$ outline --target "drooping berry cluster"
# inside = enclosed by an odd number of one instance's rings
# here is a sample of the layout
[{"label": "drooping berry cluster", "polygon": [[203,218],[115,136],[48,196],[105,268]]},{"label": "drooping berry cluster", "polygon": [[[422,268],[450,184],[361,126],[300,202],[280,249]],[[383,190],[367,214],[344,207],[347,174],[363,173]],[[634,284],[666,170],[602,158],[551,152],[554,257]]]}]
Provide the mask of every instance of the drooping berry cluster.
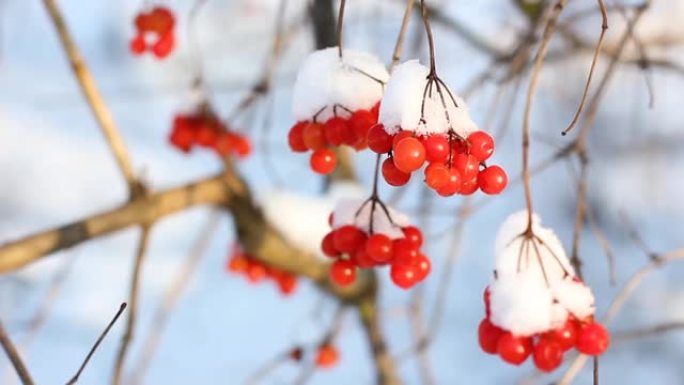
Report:
[{"label": "drooping berry cluster", "polygon": [[151,52],[154,56],[160,59],[167,57],[175,47],[175,37],[174,33],[175,19],[173,12],[169,8],[162,6],[156,6],[148,12],[141,12],[134,18],[134,25],[136,29],[136,35],[132,39],[130,43],[130,51],[136,55],[140,55],[147,51]]},{"label": "drooping berry cluster", "polygon": [[[301,121],[292,126],[288,134],[288,143],[292,151],[297,152],[313,151],[310,158],[310,168],[318,174],[328,174],[335,169],[337,162],[336,156],[331,148],[346,145],[359,151],[365,149],[367,145],[366,139],[369,131],[377,122],[379,105],[369,110],[362,109],[354,111],[349,111],[341,106],[339,110],[345,112],[346,118],[341,114],[335,114],[323,124],[316,122],[316,117],[311,121]],[[337,107],[332,107],[337,111]]]},{"label": "drooping berry cluster", "polygon": [[431,261],[419,250],[423,243],[423,236],[419,229],[408,224],[404,216],[387,207],[375,197],[362,202],[356,201],[342,202],[331,215],[329,220],[332,230],[322,239],[321,248],[325,255],[336,260],[330,268],[330,279],[340,286],[350,285],[356,280],[357,270],[389,265],[391,280],[398,286],[406,290],[428,277],[431,269]]},{"label": "drooping berry cluster", "polygon": [[297,277],[291,274],[266,265],[254,258],[243,252],[238,248],[234,248],[233,252],[226,266],[228,271],[245,276],[249,282],[256,284],[265,281],[271,281],[275,283],[282,294],[287,296],[293,294],[297,286]]},{"label": "drooping berry cluster", "polygon": [[560,366],[565,352],[573,348],[584,354],[600,355],[609,347],[610,337],[606,329],[594,320],[595,307],[592,291],[577,277],[561,243],[552,230],[541,226],[541,220],[535,215],[529,216],[526,210],[510,216],[502,225],[496,239],[496,266],[491,283],[484,292],[485,317],[480,324],[478,332],[480,346],[487,353],[499,355],[503,361],[520,366],[531,354],[538,369],[548,372]]},{"label": "drooping berry cluster", "polygon": [[484,293],[486,316],[481,322],[478,329],[478,339],[481,349],[486,353],[499,355],[503,361],[515,365],[521,365],[531,354],[534,364],[540,371],[551,372],[561,365],[565,353],[573,348],[581,353],[595,356],[604,353],[609,346],[610,338],[608,331],[591,316],[580,320],[570,314],[562,325],[545,332],[526,336],[516,335],[493,324],[490,319],[490,292],[488,287]]},{"label": "drooping berry cluster", "polygon": [[248,138],[237,133],[231,130],[212,112],[206,108],[201,108],[197,112],[189,114],[179,114],[175,116],[169,138],[170,143],[180,150],[186,153],[190,152],[194,146],[199,146],[204,148],[213,149],[219,156],[224,157],[231,155],[241,158],[247,157],[251,152],[251,144]]}]

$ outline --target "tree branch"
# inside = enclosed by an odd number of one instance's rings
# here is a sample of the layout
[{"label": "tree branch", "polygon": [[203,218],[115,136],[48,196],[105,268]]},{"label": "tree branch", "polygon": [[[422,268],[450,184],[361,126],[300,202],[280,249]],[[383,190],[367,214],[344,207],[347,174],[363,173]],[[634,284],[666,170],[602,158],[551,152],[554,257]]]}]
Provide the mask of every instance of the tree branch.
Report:
[{"label": "tree branch", "polygon": [[4,327],[3,323],[0,320],[0,344],[6,353],[23,385],[33,385],[34,383],[29,372]]}]

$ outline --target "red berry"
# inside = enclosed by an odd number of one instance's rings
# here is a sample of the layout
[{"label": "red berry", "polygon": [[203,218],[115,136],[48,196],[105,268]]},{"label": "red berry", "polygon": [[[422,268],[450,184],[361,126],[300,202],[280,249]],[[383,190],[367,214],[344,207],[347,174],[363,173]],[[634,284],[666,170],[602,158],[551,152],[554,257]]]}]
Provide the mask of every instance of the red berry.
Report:
[{"label": "red berry", "polygon": [[346,225],[335,230],[333,238],[335,248],[341,252],[350,254],[357,250],[365,241],[367,235],[354,226]]},{"label": "red berry", "polygon": [[400,186],[404,185],[408,182],[410,178],[410,174],[399,170],[395,165],[391,157],[384,160],[382,166],[382,174],[387,183],[393,186]]},{"label": "red berry", "polygon": [[477,177],[475,177],[468,181],[463,180],[465,181],[462,182],[461,188],[459,192],[461,195],[470,195],[477,191],[478,187],[478,181]]},{"label": "red berry", "polygon": [[485,318],[480,322],[478,329],[478,339],[481,349],[485,352],[489,354],[497,354],[498,341],[504,331],[495,325],[490,322],[489,319]]},{"label": "red berry", "polygon": [[419,254],[418,247],[411,241],[405,238],[401,238],[394,241],[393,252],[394,250],[393,263],[402,264],[413,264],[415,260]]},{"label": "red berry", "polygon": [[442,196],[448,197],[460,192],[462,185],[462,181],[460,172],[455,168],[450,168],[449,171],[449,178],[447,184],[438,189],[437,190],[438,194]]},{"label": "red berry", "polygon": [[329,368],[333,366],[338,362],[339,358],[339,354],[337,350],[332,346],[327,344],[320,347],[317,353],[315,361],[317,367],[322,368]]},{"label": "red berry", "polygon": [[340,286],[347,286],[351,284],[355,281],[356,275],[356,271],[357,267],[353,262],[346,260],[336,260],[332,265],[330,269],[330,277],[333,282]]},{"label": "red berry", "polygon": [[434,134],[425,138],[422,142],[425,148],[426,156],[426,160],[431,163],[434,162],[444,162],[447,160],[449,153],[449,144],[447,139],[445,136],[438,134]]},{"label": "red berry", "polygon": [[563,349],[558,342],[544,338],[541,338],[533,350],[533,360],[536,367],[541,371],[546,372],[550,372],[557,368],[561,365],[563,358]]},{"label": "red berry", "polygon": [[450,175],[449,169],[442,163],[436,162],[428,165],[425,170],[425,181],[426,185],[435,190],[437,190],[443,187],[449,183]]},{"label": "red berry", "polygon": [[160,6],[154,8],[149,14],[149,25],[147,26],[150,31],[154,31],[161,35],[169,33],[172,29],[175,23],[175,18],[172,11],[165,7]]},{"label": "red berry", "polygon": [[323,125],[314,122],[310,122],[304,126],[302,135],[303,141],[307,148],[312,150],[316,150],[326,148],[327,144]]},{"label": "red berry", "polygon": [[526,360],[532,351],[532,342],[530,337],[519,337],[515,336],[509,332],[504,332],[500,337],[497,344],[497,352],[504,361],[514,365],[520,365]]},{"label": "red berry", "polygon": [[145,36],[141,34],[137,34],[130,42],[129,46],[130,50],[133,54],[138,55],[143,54],[147,47],[144,37]]},{"label": "red berry", "polygon": [[[174,127],[169,137],[169,140],[171,144],[179,149],[184,152],[189,152],[195,142],[195,133],[185,125],[178,124],[174,123]],[[180,120],[176,117],[176,121]]]},{"label": "red berry", "polygon": [[576,347],[579,352],[589,355],[599,355],[606,351],[610,343],[610,337],[608,332],[600,323],[593,322],[582,327],[577,338]]},{"label": "red berry", "polygon": [[405,138],[412,137],[414,137],[414,133],[410,131],[400,131],[394,135],[392,141],[392,148],[394,149],[399,141],[400,141]]},{"label": "red berry", "polygon": [[423,242],[423,235],[421,231],[417,227],[413,226],[407,226],[401,229],[406,239],[411,243],[417,247],[422,246]]},{"label": "red berry", "polygon": [[288,134],[288,143],[292,151],[297,152],[305,152],[309,149],[304,142],[303,137],[303,130],[306,125],[308,125],[308,122],[300,121],[295,124],[290,130]]},{"label": "red berry", "polygon": [[467,151],[467,145],[465,141],[459,138],[458,138],[451,140],[451,150],[453,154],[465,154]]},{"label": "red berry", "polygon": [[297,280],[295,276],[290,274],[283,273],[277,280],[278,286],[281,293],[285,295],[289,295],[293,293],[296,289],[297,285]]},{"label": "red berry", "polygon": [[393,137],[386,132],[382,124],[376,124],[369,130],[367,139],[368,145],[371,150],[379,154],[387,153],[392,150],[392,145]]},{"label": "red berry", "polygon": [[398,263],[393,263],[390,269],[390,276],[393,282],[398,286],[403,289],[407,289],[413,286],[417,282],[418,272],[415,266],[410,264]]},{"label": "red berry", "polygon": [[196,141],[198,145],[206,147],[211,147],[215,146],[218,138],[219,134],[214,128],[211,124],[205,123],[200,126],[196,133]]},{"label": "red berry", "polygon": [[365,247],[360,247],[352,254],[352,260],[361,268],[370,268],[376,265],[376,261],[368,254]]},{"label": "red berry", "polygon": [[424,254],[419,254],[417,258],[415,259],[414,264],[417,270],[417,281],[421,281],[425,279],[429,275],[431,271],[431,263],[429,259]]},{"label": "red berry", "polygon": [[229,262],[227,267],[229,271],[236,273],[245,272],[249,265],[249,260],[245,256],[241,254],[237,254],[232,257]]},{"label": "red berry", "polygon": [[463,180],[469,180],[478,175],[479,169],[479,161],[475,157],[471,155],[461,154],[457,154],[454,158],[453,167],[457,169],[460,173]]},{"label": "red berry", "polygon": [[553,341],[557,342],[562,349],[566,351],[574,347],[577,341],[577,337],[578,331],[574,320],[568,319],[562,327],[555,329],[544,334],[543,337]]},{"label": "red berry", "polygon": [[489,158],[493,154],[494,150],[494,143],[493,139],[490,135],[483,131],[476,131],[468,136],[467,140],[470,145],[470,154],[472,155],[481,162],[483,162]]},{"label": "red berry", "polygon": [[484,193],[492,195],[493,194],[498,194],[504,190],[508,181],[506,173],[501,167],[495,165],[493,166],[489,166],[478,175],[477,183],[479,187]]},{"label": "red berry", "polygon": [[346,133],[349,129],[347,121],[339,117],[335,117],[330,119],[325,123],[324,128],[325,137],[327,142],[332,145],[337,146],[343,144]]},{"label": "red berry", "polygon": [[152,47],[152,51],[155,56],[160,59],[167,57],[172,51],[175,45],[175,38],[174,33],[170,31],[162,35],[161,35],[159,39]]},{"label": "red berry", "polygon": [[340,255],[340,252],[336,248],[334,244],[334,232],[330,232],[325,236],[321,242],[321,249],[325,255],[329,257],[334,258]]},{"label": "red berry", "polygon": [[326,149],[319,149],[314,151],[311,155],[310,160],[310,166],[315,172],[323,175],[331,173],[335,169],[337,160],[335,154],[332,150]]},{"label": "red berry", "polygon": [[355,133],[357,137],[365,139],[368,135],[370,128],[377,123],[377,118],[368,110],[358,110],[353,113],[349,120],[349,124],[352,129]]},{"label": "red berry", "polygon": [[264,279],[267,274],[267,270],[265,266],[259,262],[251,259],[247,268],[247,277],[250,282],[255,283],[260,281]]},{"label": "red berry", "polygon": [[391,239],[387,236],[383,234],[373,234],[368,238],[366,242],[365,249],[369,257],[378,263],[382,263],[387,262],[391,260],[393,255],[393,243]]},{"label": "red berry", "polygon": [[418,169],[422,166],[425,160],[425,149],[422,144],[418,139],[411,137],[405,138],[399,141],[394,148],[393,157],[395,166],[400,170],[406,173],[409,173]]}]

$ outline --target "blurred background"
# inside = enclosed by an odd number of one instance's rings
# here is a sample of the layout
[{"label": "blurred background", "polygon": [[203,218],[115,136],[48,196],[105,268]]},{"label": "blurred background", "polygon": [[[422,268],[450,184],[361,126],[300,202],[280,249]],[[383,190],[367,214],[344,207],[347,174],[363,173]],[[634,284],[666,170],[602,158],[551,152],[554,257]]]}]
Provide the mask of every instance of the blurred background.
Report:
[{"label": "blurred background", "polygon": [[[588,137],[588,207],[595,225],[605,236],[615,257],[615,281],[612,285],[605,249],[589,225],[581,235],[585,280],[595,291],[599,317],[628,278],[649,260],[637,237],[654,253],[669,251],[684,244],[684,154],[680,149],[684,141],[684,2],[673,0],[654,0],[639,19],[601,100],[595,123]],[[174,10],[178,20],[178,47],[167,60],[132,56],[128,49],[135,15],[151,2],[124,0],[113,2],[62,0],[59,5],[126,141],[136,172],[156,191],[217,173],[223,164],[209,152],[181,153],[167,143],[174,114],[191,107],[196,95],[192,81],[201,73],[211,102],[221,116],[228,116],[261,75],[272,45],[279,0],[206,0],[190,26],[187,18],[195,1],[158,1]],[[40,1],[0,0],[0,242],[5,242],[116,207],[127,199],[128,190],[76,83],[47,14]],[[169,320],[143,382],[147,384],[236,384],[243,383],[275,355],[295,345],[312,343],[326,333],[338,305],[303,279],[295,295],[284,297],[271,285],[252,285],[224,270],[235,237],[231,216],[204,208],[194,208],[161,220],[153,229],[142,283],[138,329],[129,358],[130,369],[139,364],[144,338],[157,326],[152,317],[199,236],[213,228],[198,268]],[[483,315],[482,292],[491,277],[495,233],[506,216],[525,207],[521,184],[513,182],[503,194],[492,199],[479,195],[469,201],[478,208],[465,222],[458,215],[464,198],[434,198],[415,177],[402,194],[381,183],[381,194],[423,226],[435,270],[417,294],[393,287],[383,272],[381,285],[383,325],[400,373],[407,384],[424,383],[416,356],[403,354],[413,342],[409,305],[420,303],[434,335],[425,355],[435,384],[515,384],[534,371],[531,362],[515,368],[479,351],[476,328]],[[59,252],[18,271],[0,276],[0,315],[39,384],[67,381],[120,303],[126,300],[138,230],[129,229]],[[433,19],[439,76],[468,102],[474,121],[498,137],[495,161],[506,169],[512,180],[520,173],[522,114],[530,71],[507,81],[507,57],[530,31],[531,16],[522,9],[535,1],[491,0],[429,1],[436,13]],[[324,182],[309,170],[308,157],[290,152],[285,137],[294,120],[290,111],[292,86],[299,62],[315,47],[307,0],[288,0],[284,21],[288,36],[268,95],[230,124],[251,137],[255,152],[237,165],[263,203],[287,193],[316,203]],[[570,1],[562,15],[540,82],[532,117],[531,165],[539,165],[570,143],[576,133],[561,137],[581,98],[601,20],[595,0]],[[635,339],[616,340],[600,362],[603,384],[684,384],[684,335],[676,330]],[[684,264],[672,263],[648,277],[610,327],[613,334],[684,320]],[[348,1],[344,30],[346,47],[375,53],[389,64],[406,3],[400,0]],[[569,155],[534,175],[532,184],[536,210],[570,250],[576,209],[578,161]],[[369,350],[356,316],[346,315],[336,340],[341,362],[332,369],[315,371],[310,384],[372,384],[375,379]],[[640,1],[609,1],[609,27],[591,91],[597,89]],[[119,323],[99,349],[80,380],[83,385],[109,383],[123,323]],[[403,59],[428,59],[424,31],[415,12],[409,26]],[[302,366],[288,362],[259,383],[288,384],[295,380]],[[369,153],[354,156],[355,171],[369,192],[374,162]],[[5,356],[0,356],[0,384],[18,383]],[[532,383],[548,383],[560,377],[562,368],[553,375],[531,378]],[[592,371],[587,366],[575,383],[589,383]],[[49,302],[39,329],[30,325]],[[447,293],[443,302],[435,301],[441,287]]]}]

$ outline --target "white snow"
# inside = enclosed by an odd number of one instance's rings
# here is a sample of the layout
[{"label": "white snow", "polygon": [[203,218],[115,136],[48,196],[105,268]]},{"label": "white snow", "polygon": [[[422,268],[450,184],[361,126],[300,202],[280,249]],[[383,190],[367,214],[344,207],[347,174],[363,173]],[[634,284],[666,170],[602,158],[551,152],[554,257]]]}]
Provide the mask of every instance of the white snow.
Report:
[{"label": "white snow", "polygon": [[[293,115],[299,120],[311,120],[322,108],[326,109],[317,116],[318,120],[323,122],[333,116],[333,106],[337,104],[352,111],[363,109],[370,109],[382,98],[383,90],[383,85],[372,78],[380,80],[384,83],[388,81],[389,75],[385,66],[376,56],[363,52],[345,49],[341,60],[338,55],[338,49],[334,47],[313,52],[304,60],[298,72],[293,91]],[[349,114],[342,108],[338,108],[337,112],[342,115]]]},{"label": "white snow", "polygon": [[546,331],[563,324],[570,313],[581,319],[594,313],[594,297],[589,288],[581,282],[574,281],[575,271],[571,266],[561,243],[552,230],[542,227],[540,218],[536,215],[532,215],[532,229],[536,238],[530,240],[520,236],[526,230],[528,223],[528,211],[521,211],[508,217],[500,228],[495,241],[496,256],[495,261],[496,274],[490,286],[491,294],[491,318],[493,323],[518,335],[530,335]]},{"label": "white snow", "polygon": [[[444,99],[444,104],[434,83],[431,91],[426,92],[429,70],[426,66],[421,65],[417,60],[411,60],[397,66],[394,70],[387,85],[381,104],[379,118],[388,133],[394,134],[400,130],[413,131],[420,135],[425,135],[435,133],[446,133],[451,127],[459,136],[466,137],[471,133],[479,129],[469,116],[468,108],[463,99],[451,92],[458,107],[454,103],[449,95],[449,90],[444,83],[439,85]],[[423,96],[425,95],[424,112],[421,116],[421,110],[423,106]],[[449,118],[447,122],[447,112]]]},{"label": "white snow", "polygon": [[[360,211],[359,210],[367,199],[343,199],[336,205],[333,215],[333,228],[336,229],[348,225],[353,225],[361,229],[366,233],[370,233],[371,212],[373,204],[370,202],[366,203]],[[408,217],[392,208],[387,205],[387,210],[391,217],[391,222],[380,204],[376,203],[373,215],[373,234],[381,233],[387,235],[391,240],[405,237],[401,228],[410,225]]]}]

